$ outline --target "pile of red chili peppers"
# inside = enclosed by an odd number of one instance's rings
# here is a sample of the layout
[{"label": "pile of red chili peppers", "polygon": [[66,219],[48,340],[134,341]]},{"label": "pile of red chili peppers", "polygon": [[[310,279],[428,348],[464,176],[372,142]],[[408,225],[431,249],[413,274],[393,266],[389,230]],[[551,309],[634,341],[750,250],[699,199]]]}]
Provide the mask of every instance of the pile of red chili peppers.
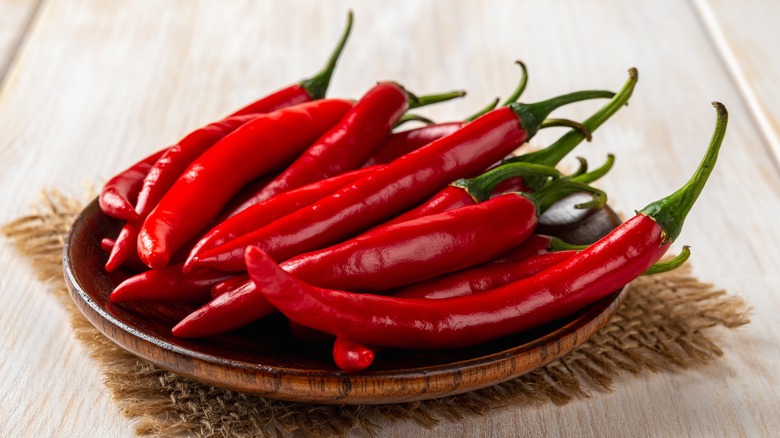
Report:
[{"label": "pile of red chili peppers", "polygon": [[[532,104],[518,103],[528,80],[524,63],[518,87],[499,108],[497,101],[465,120],[437,124],[408,111],[463,96],[462,90],[419,96],[395,82],[379,82],[357,100],[324,97],[352,27],[351,12],[344,33],[323,69],[315,76],[267,95],[217,121],[189,133],[177,143],[152,154],[107,181],[98,199],[104,213],[125,222],[117,236],[101,236],[109,271],[122,269],[133,274],[110,295],[112,302],[143,301],[189,302],[203,305],[171,329],[176,336],[192,338],[226,333],[279,311],[289,319],[290,330],[299,337],[332,343],[335,365],[352,373],[368,368],[383,348],[432,349],[467,347],[562,319],[620,288],[638,276],[673,269],[688,259],[687,247],[671,261],[661,262],[713,168],[726,129],[726,109],[716,102],[718,117],[714,136],[701,165],[684,188],[642,210],[599,241],[582,247],[536,233],[539,216],[561,199],[582,191],[593,198],[576,208],[603,208],[607,195],[589,184],[607,174],[615,157],[592,171],[581,158],[579,169],[564,175],[554,166],[628,102],[639,76],[634,68],[618,93],[596,90],[573,92]],[[606,104],[582,123],[548,117],[557,107],[590,99],[606,99]],[[540,128],[560,125],[572,129],[546,148],[515,156]],[[407,120],[426,123],[414,129],[398,129]]]}]

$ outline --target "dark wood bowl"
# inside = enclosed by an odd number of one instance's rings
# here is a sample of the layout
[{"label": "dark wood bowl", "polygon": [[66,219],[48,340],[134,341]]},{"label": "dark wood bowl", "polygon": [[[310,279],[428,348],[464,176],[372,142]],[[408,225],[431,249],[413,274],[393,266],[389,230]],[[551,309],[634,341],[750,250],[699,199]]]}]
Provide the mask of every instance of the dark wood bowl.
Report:
[{"label": "dark wood bowl", "polygon": [[[115,286],[131,274],[126,272],[107,273],[103,269],[107,256],[100,248],[101,238],[116,235],[121,223],[102,214],[94,200],[79,215],[66,237],[63,262],[64,275],[72,298],[85,317],[102,333],[126,350],[163,368],[204,383],[241,392],[279,399],[305,402],[339,404],[377,404],[429,399],[466,392],[509,380],[550,362],[581,344],[600,329],[616,311],[626,294],[626,289],[614,293],[567,318],[534,330],[510,336],[472,348],[434,351],[384,350],[369,370],[353,374],[341,372],[332,362],[330,345],[300,343],[290,334],[286,321],[280,316],[273,316],[228,334],[195,340],[175,338],[169,330],[195,307],[191,305],[137,303],[116,305],[107,298]],[[542,219],[546,229],[579,244],[592,242],[617,226],[619,220],[610,208],[573,214],[570,207],[574,199],[554,207]]]}]

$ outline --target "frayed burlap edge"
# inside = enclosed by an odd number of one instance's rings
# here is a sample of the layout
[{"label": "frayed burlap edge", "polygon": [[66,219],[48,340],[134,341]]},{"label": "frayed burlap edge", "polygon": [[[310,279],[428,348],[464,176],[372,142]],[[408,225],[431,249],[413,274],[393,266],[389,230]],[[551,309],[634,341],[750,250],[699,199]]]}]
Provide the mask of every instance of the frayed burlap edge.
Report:
[{"label": "frayed burlap edge", "polygon": [[499,407],[544,403],[564,404],[576,399],[588,397],[592,391],[611,390],[618,376],[658,370],[674,371],[706,363],[723,354],[708,329],[716,326],[735,328],[748,323],[748,308],[743,299],[728,294],[692,277],[689,266],[668,273],[636,280],[625,302],[617,313],[601,331],[576,350],[542,368],[513,380],[481,390],[457,396],[420,402],[373,406],[327,406],[285,402],[246,395],[201,384],[163,370],[122,350],[92,327],[68,298],[61,271],[61,252],[66,231],[84,204],[54,191],[43,193],[41,204],[31,214],[5,225],[1,231],[12,240],[19,252],[29,258],[42,280],[50,281],[68,309],[76,337],[86,345],[104,373],[105,383],[125,415],[136,420],[136,432],[142,435],[172,435],[176,434],[238,436],[244,435],[283,436],[292,433],[316,436],[342,435],[355,428],[372,435],[379,433],[381,421],[409,419],[429,428],[440,422],[482,414]]}]

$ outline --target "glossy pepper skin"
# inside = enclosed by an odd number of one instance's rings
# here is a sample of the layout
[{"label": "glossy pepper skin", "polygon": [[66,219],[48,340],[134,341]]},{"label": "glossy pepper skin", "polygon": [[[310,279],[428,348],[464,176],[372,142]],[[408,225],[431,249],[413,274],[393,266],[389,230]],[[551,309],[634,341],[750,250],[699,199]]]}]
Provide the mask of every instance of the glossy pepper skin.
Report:
[{"label": "glossy pepper skin", "polygon": [[404,298],[443,299],[464,296],[493,289],[535,274],[554,265],[563,262],[577,253],[572,250],[562,251],[536,255],[521,259],[498,262],[487,263],[467,269],[444,275],[397,290],[392,293],[393,297]]},{"label": "glossy pepper skin", "polygon": [[220,295],[209,301],[207,305],[194,311],[183,321],[173,327],[172,332],[175,336],[186,338],[198,338],[226,332],[239,328],[259,319],[276,312],[275,308],[260,294],[256,292],[254,283],[249,282],[224,294]]},{"label": "glossy pepper skin", "polygon": [[[514,248],[530,236],[538,221],[534,203],[525,197],[514,194],[508,194],[480,204],[379,229],[327,248],[300,255],[284,262],[282,268],[304,281],[327,287],[331,287],[358,291],[391,289],[485,262]],[[219,303],[210,302],[197,311],[195,317],[188,316],[178,324],[177,336],[184,332],[210,333],[211,327],[201,327],[206,320],[205,315],[216,313],[229,320],[221,325],[233,329],[240,327],[237,322],[246,318],[231,317],[232,312],[243,317],[253,310],[244,308],[240,302],[232,302],[231,296],[242,296],[255,288],[251,281],[221,295]],[[265,301],[260,293],[253,292],[258,302]],[[255,319],[265,316],[264,312],[258,312]]]},{"label": "glossy pepper skin", "polygon": [[[572,256],[576,251],[565,251],[557,253],[551,253],[533,256],[523,260],[510,261],[494,263],[487,263],[476,267],[445,275],[395,291],[390,295],[399,298],[443,299],[469,295],[489,290],[537,273]],[[381,347],[374,347],[349,340],[343,337],[336,337],[332,352],[334,361],[340,369],[350,372],[355,372],[363,370],[369,367],[377,354],[381,351]]]},{"label": "glossy pepper skin", "polygon": [[368,159],[362,166],[367,167],[379,164],[387,164],[402,156],[429,144],[434,141],[453,133],[463,126],[466,122],[452,122],[448,123],[434,124],[413,129],[394,133],[387,137],[385,141],[379,146],[373,156]]},{"label": "glossy pepper skin", "polygon": [[110,300],[115,303],[130,301],[175,301],[195,303],[204,303],[210,300],[210,290],[213,285],[232,277],[229,273],[211,270],[202,270],[196,273],[186,275],[181,272],[181,264],[176,264],[162,269],[146,271],[129,278],[118,285],[110,295]]},{"label": "glossy pepper skin", "polygon": [[663,244],[661,227],[647,217],[630,221],[580,255],[533,276],[480,294],[440,300],[387,297],[325,289],[308,285],[282,271],[266,254],[254,247],[247,249],[247,265],[252,279],[267,300],[291,319],[304,325],[358,342],[386,347],[420,349],[458,348],[471,346],[538,326],[566,316],[622,287],[657,262],[669,247]]},{"label": "glossy pepper skin", "polygon": [[448,211],[467,206],[473,205],[477,202],[467,192],[458,187],[447,186],[420,205],[402,214],[379,225],[377,228],[400,223],[419,218]]},{"label": "glossy pepper skin", "polygon": [[189,258],[226,243],[243,235],[247,234],[299,209],[312,204],[320,199],[333,193],[353,181],[371,173],[381,166],[376,166],[356,170],[315,182],[279,195],[242,209],[234,215],[229,217],[220,223],[197,242],[190,253]]},{"label": "glossy pepper skin", "polygon": [[[148,270],[148,267],[145,266],[135,254],[128,259],[121,265],[132,271],[136,272],[140,272]],[[103,238],[101,241],[101,249],[108,254],[112,254],[111,253],[115,244],[115,240],[110,238]]]},{"label": "glossy pepper skin", "polygon": [[385,290],[409,284],[486,262],[516,247],[530,236],[537,223],[535,204],[525,197],[514,194],[508,194],[482,203],[381,228],[327,248],[297,256],[282,263],[282,268],[303,281],[327,288],[336,288],[355,291],[372,291]]},{"label": "glossy pepper skin", "polygon": [[112,272],[137,252],[137,237],[143,222],[161,199],[188,166],[207,149],[245,123],[257,117],[256,115],[230,117],[198,129],[189,134],[176,144],[168,148],[164,152],[147,171],[144,175],[135,206],[135,219],[128,221],[120,231],[105,268],[108,272]]},{"label": "glossy pepper skin", "polygon": [[299,254],[325,247],[364,230],[418,204],[456,179],[477,174],[509,153],[535,133],[547,113],[564,104],[596,97],[613,97],[613,92],[579,92],[531,105],[516,104],[489,112],[450,135],[403,156],[370,175],[358,180],[316,203],[278,220],[254,232],[205,253],[188,261],[185,266],[189,268],[204,267],[234,271],[245,271],[243,252],[248,245],[259,245],[277,260],[285,260]]},{"label": "glossy pepper skin", "polygon": [[173,185],[146,219],[141,228],[138,238],[138,250],[141,261],[155,269],[166,266],[171,256],[213,219],[235,194],[251,180],[288,164],[310,144],[336,123],[352,106],[352,102],[335,99],[325,99],[295,106],[257,117],[218,142],[194,161]]},{"label": "glossy pepper skin", "polygon": [[726,130],[727,114],[724,105],[714,103],[718,111],[717,125],[710,146],[694,176],[678,191],[647,206],[630,219],[577,255],[532,276],[483,293],[449,299],[433,300],[385,297],[367,294],[358,294],[314,287],[294,278],[279,267],[272,258],[257,247],[247,248],[246,255],[248,271],[257,288],[274,306],[291,319],[303,325],[365,344],[403,348],[456,348],[470,346],[542,325],[571,314],[585,306],[617,290],[646,271],[660,259],[680,233],[684,220],[704,186],[714,166]]},{"label": "glossy pepper skin", "polygon": [[351,31],[353,16],[351,10],[348,14],[346,27],[337,45],[322,70],[310,78],[279,90],[249,104],[224,119],[197,130],[187,136],[170,150],[157,165],[153,167],[145,178],[132,221],[141,223],[130,223],[120,232],[106,266],[106,271],[111,272],[124,263],[137,248],[136,244],[141,224],[159,201],[188,166],[202,153],[217,141],[257,115],[267,113],[298,104],[320,99],[324,97],[337,63]]},{"label": "glossy pepper skin", "polygon": [[361,344],[355,343],[342,337],[336,337],[333,347],[333,357],[334,361],[339,368],[348,372],[355,372],[363,370],[372,364],[378,349],[367,347]]},{"label": "glossy pepper skin", "polygon": [[268,199],[276,195],[307,184],[332,177],[359,167],[367,160],[387,137],[393,127],[409,107],[409,95],[401,86],[391,82],[384,82],[372,87],[347,113],[338,123],[310,146],[288,167],[257,194],[253,199],[258,202]]},{"label": "glossy pepper skin", "polygon": [[[455,183],[443,189],[421,204],[410,210],[386,222],[386,224],[396,223],[469,205],[478,202],[477,197],[496,196],[506,193],[515,192],[531,192],[523,176],[518,175],[501,181],[496,184],[480,184],[486,186],[475,191],[470,191],[468,187],[461,183]],[[541,150],[502,161],[503,163],[520,162],[530,162],[554,166],[586,138],[583,134],[581,129],[574,129],[551,145]],[[628,102],[639,76],[635,69],[630,69],[628,80],[620,91],[612,97],[609,102],[592,116],[582,123],[581,128],[589,132],[594,131]],[[519,93],[524,89],[524,81],[520,81]],[[538,177],[531,181],[539,182]],[[599,175],[592,179],[588,182],[597,179]]]},{"label": "glossy pepper skin", "polygon": [[138,215],[134,209],[135,202],[134,198],[138,196],[145,178],[149,171],[161,156],[165,153],[166,148],[150,155],[111,178],[104,185],[99,196],[99,204],[102,211],[106,214],[112,217],[124,220],[138,220]]}]

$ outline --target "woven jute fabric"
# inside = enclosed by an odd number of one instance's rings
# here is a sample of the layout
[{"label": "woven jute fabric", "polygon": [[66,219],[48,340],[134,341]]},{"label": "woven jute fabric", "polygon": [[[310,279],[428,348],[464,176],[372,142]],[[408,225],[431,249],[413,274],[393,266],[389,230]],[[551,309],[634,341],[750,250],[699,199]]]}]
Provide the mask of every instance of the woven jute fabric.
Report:
[{"label": "woven jute fabric", "polygon": [[648,371],[676,371],[707,363],[723,354],[716,341],[717,327],[734,328],[748,323],[748,308],[744,300],[696,280],[686,267],[664,274],[636,279],[619,311],[602,330],[577,349],[545,366],[513,380],[484,389],[456,396],[420,402],[372,406],[330,406],[286,402],[246,395],[201,384],[161,369],[124,351],[102,335],[82,316],[68,297],[61,271],[61,258],[64,235],[84,203],[54,192],[47,192],[31,214],[3,226],[2,231],[31,262],[43,280],[49,283],[53,292],[68,309],[75,336],[86,345],[105,375],[105,382],[123,413],[135,421],[137,433],[143,435],[247,436],[282,436],[286,435],[333,436],[357,429],[372,435],[381,433],[381,424],[400,419],[411,419],[424,427],[486,413],[493,409],[511,407],[519,409],[532,404],[547,403],[563,404],[591,396],[594,392],[608,391],[624,380]]}]

